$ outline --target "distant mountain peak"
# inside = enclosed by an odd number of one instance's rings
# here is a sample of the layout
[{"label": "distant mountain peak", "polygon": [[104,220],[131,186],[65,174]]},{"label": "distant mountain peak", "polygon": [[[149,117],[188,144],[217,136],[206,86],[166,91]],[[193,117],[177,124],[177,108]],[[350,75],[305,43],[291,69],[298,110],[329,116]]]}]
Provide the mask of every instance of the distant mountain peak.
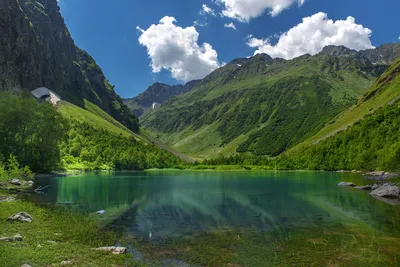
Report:
[{"label": "distant mountain peak", "polygon": [[335,45],[327,45],[329,46],[325,46],[321,52],[318,54],[324,54],[332,56],[348,56],[357,54],[357,51],[346,47],[342,45],[337,46]]}]

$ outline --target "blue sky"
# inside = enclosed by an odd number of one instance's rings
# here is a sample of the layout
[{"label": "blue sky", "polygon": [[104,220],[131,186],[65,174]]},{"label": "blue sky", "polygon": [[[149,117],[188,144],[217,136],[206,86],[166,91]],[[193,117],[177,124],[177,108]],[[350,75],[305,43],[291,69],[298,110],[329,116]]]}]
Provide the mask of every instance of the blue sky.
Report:
[{"label": "blue sky", "polygon": [[[134,97],[156,81],[172,84],[180,83],[196,78],[200,78],[219,66],[236,58],[251,56],[257,51],[289,59],[305,53],[316,54],[325,44],[342,44],[357,50],[399,41],[400,31],[398,27],[398,10],[400,10],[400,0],[383,0],[378,2],[370,0],[220,0],[148,0],[119,0],[115,1],[95,0],[61,0],[59,4],[61,8],[61,12],[76,44],[90,53],[101,67],[111,83],[115,85],[117,93],[124,97]],[[229,23],[234,23],[236,29],[223,27]],[[356,20],[348,19],[349,15]],[[302,18],[308,18],[304,23]],[[280,35],[290,30],[288,34]]]}]

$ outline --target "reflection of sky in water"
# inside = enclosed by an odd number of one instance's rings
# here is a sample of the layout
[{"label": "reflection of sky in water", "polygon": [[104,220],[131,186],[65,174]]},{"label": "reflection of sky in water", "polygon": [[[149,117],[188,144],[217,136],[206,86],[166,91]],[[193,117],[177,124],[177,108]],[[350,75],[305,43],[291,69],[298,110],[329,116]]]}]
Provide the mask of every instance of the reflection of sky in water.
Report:
[{"label": "reflection of sky in water", "polygon": [[46,196],[36,197],[35,201],[42,202],[58,203],[75,202],[68,207],[91,213],[104,209],[108,225],[121,227],[138,235],[148,236],[151,231],[153,239],[189,234],[199,231],[208,231],[233,227],[238,228],[252,228],[264,230],[301,226],[309,226],[322,221],[355,220],[364,222],[375,228],[399,226],[400,212],[399,208],[377,201],[364,192],[349,188],[338,188],[337,183],[343,180],[364,184],[361,176],[351,174],[298,172],[158,172],[138,173],[92,174],[84,176],[42,180],[40,184],[51,184]]}]

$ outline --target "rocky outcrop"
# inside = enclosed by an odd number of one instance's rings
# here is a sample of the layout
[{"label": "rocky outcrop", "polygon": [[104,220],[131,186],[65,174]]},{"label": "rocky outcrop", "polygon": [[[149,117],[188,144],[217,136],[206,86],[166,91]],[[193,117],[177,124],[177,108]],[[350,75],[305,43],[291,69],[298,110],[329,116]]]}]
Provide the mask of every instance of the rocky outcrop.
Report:
[{"label": "rocky outcrop", "polygon": [[19,91],[24,89],[33,90],[40,87],[48,87],[62,98],[84,108],[84,98],[97,105],[132,130],[138,131],[138,121],[130,112],[108,82],[100,68],[88,54],[76,47],[60,13],[56,0],[0,0],[0,91],[10,90]]}]

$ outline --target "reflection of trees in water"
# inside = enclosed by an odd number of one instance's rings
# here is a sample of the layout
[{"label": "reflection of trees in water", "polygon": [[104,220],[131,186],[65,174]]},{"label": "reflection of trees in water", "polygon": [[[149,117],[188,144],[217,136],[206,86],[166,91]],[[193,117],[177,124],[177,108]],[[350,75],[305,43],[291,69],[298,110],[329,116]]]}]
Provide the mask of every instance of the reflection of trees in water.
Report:
[{"label": "reflection of trees in water", "polygon": [[84,209],[90,213],[104,208],[108,217],[107,226],[121,226],[125,229],[147,236],[151,230],[153,238],[175,235],[189,234],[196,231],[207,231],[229,227],[250,228],[265,230],[310,225],[320,221],[345,220],[359,220],[377,228],[386,225],[394,225],[399,228],[400,217],[398,208],[377,201],[365,193],[354,189],[340,188],[336,186],[340,175],[328,173],[267,173],[257,174],[201,172],[181,173],[144,173],[74,177],[57,180],[57,190],[52,197],[55,202],[80,202],[78,209]]}]

